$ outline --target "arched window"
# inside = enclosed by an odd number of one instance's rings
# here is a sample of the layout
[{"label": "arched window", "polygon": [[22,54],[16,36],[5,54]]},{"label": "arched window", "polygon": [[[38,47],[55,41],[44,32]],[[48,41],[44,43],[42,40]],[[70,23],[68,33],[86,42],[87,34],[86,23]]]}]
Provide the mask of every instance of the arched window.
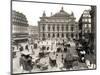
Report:
[{"label": "arched window", "polygon": [[48,38],[50,38],[50,34],[48,32]]},{"label": "arched window", "polygon": [[68,26],[66,26],[66,31],[68,31]]},{"label": "arched window", "polygon": [[71,35],[72,39],[74,35],[73,36],[73,32]]},{"label": "arched window", "polygon": [[58,32],[57,37],[59,37],[59,33]]},{"label": "arched window", "polygon": [[50,31],[50,23],[48,26],[48,31]]},{"label": "arched window", "polygon": [[64,26],[62,24],[62,31],[64,31]]},{"label": "arched window", "polygon": [[71,31],[75,30],[74,29],[73,25],[71,28]]},{"label": "arched window", "polygon": [[45,34],[43,32],[43,37],[45,37]]},{"label": "arched window", "polygon": [[52,28],[53,30],[54,32],[55,30],[55,26],[54,24]]},{"label": "arched window", "polygon": [[42,28],[43,31],[45,31],[45,25],[43,25]]},{"label": "arched window", "polygon": [[64,34],[62,32],[62,37],[64,37]]},{"label": "arched window", "polygon": [[53,32],[53,37],[55,37],[55,34]]},{"label": "arched window", "polygon": [[59,31],[59,23],[57,26],[57,31]]}]

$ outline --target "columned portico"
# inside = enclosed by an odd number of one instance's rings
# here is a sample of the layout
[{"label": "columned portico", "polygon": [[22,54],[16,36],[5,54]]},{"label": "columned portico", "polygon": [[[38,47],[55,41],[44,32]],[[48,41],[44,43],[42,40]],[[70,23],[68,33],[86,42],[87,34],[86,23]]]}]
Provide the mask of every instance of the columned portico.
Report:
[{"label": "columned portico", "polygon": [[39,30],[39,38],[42,39],[58,39],[56,38],[61,39],[62,39],[73,38],[71,39],[76,38],[76,35],[79,34],[75,31],[77,31],[76,28],[77,30],[76,26],[77,28],[77,23],[75,22],[75,18],[73,13],[69,14],[63,10],[63,7],[59,12],[49,17],[47,17],[45,12],[44,12],[42,17],[40,17],[40,21],[38,22]]}]

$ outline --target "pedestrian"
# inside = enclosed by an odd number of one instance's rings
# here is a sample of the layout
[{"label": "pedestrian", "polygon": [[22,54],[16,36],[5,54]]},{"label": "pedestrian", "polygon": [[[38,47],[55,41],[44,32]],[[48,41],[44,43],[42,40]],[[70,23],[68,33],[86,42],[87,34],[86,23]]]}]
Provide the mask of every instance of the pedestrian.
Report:
[{"label": "pedestrian", "polygon": [[32,54],[35,54],[33,47],[33,45],[31,45],[31,48]]},{"label": "pedestrian", "polygon": [[25,47],[25,48],[28,52],[29,50],[29,48],[27,44]]},{"label": "pedestrian", "polygon": [[33,68],[32,61],[32,57],[28,55],[25,55],[25,59],[23,67],[24,70],[27,71],[31,72],[31,71]]},{"label": "pedestrian", "polygon": [[23,54],[21,54],[20,61],[19,62],[21,67],[23,67],[25,58],[25,55]]},{"label": "pedestrian", "polygon": [[60,70],[63,66],[62,53],[61,52],[60,52],[56,54],[56,60],[57,66]]},{"label": "pedestrian", "polygon": [[73,58],[71,54],[67,52],[66,54],[66,58],[64,60],[64,67],[67,69],[73,68],[72,67]]},{"label": "pedestrian", "polygon": [[56,59],[56,55],[54,51],[53,53],[51,53],[49,54],[50,64],[52,67],[57,66]]},{"label": "pedestrian", "polygon": [[23,51],[23,47],[22,46],[18,49],[21,51]]}]

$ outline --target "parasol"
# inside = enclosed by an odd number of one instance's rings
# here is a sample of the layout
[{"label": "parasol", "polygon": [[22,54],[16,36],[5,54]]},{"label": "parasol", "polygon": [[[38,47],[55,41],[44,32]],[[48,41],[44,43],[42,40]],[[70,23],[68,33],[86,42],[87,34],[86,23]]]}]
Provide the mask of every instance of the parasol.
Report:
[{"label": "parasol", "polygon": [[21,54],[28,55],[32,54],[28,51],[26,50],[25,50],[21,52]]}]

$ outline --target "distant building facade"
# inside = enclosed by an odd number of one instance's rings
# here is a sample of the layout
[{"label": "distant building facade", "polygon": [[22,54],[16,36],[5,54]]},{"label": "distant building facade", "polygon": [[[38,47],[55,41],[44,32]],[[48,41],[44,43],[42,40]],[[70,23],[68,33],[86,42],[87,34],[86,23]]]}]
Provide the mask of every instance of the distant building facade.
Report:
[{"label": "distant building facade", "polygon": [[39,35],[38,26],[29,26],[28,31],[29,29],[29,34],[30,38],[35,39],[39,39]]},{"label": "distant building facade", "polygon": [[40,17],[40,21],[38,22],[39,32],[39,38],[42,39],[63,39],[72,38],[73,39],[78,38],[78,34],[77,31],[78,25],[76,21],[75,22],[76,17],[75,19],[73,12],[70,14],[68,14],[68,13],[64,11],[63,6],[60,11],[55,14],[50,16],[51,17],[47,17],[45,12],[44,12],[42,17]]},{"label": "distant building facade", "polygon": [[13,10],[12,13],[12,41],[17,43],[22,42],[24,42],[28,40],[28,22],[26,17],[23,13],[19,13],[19,12]]},{"label": "distant building facade", "polygon": [[90,10],[84,10],[84,11],[79,20],[79,37],[81,40],[84,36],[84,38],[89,38],[89,34],[91,34],[91,19]]}]

